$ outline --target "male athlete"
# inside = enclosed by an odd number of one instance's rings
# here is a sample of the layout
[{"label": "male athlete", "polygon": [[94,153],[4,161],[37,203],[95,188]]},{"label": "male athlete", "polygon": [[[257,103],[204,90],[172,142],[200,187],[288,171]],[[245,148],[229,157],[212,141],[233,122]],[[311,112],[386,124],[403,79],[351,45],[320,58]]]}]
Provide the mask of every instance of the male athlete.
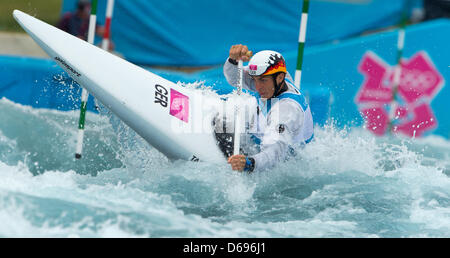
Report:
[{"label": "male athlete", "polygon": [[252,57],[252,52],[244,45],[233,45],[230,50],[229,57],[224,66],[224,74],[229,84],[236,87],[238,86],[238,69],[237,65],[239,60],[246,62],[249,61],[248,66],[244,68],[243,88],[258,92],[261,98],[261,106],[258,110],[258,122],[259,133],[255,134],[256,141],[260,141],[260,152],[252,156],[236,155],[229,157],[228,162],[234,171],[244,171],[251,172],[271,168],[279,162],[285,160],[292,151],[295,146],[309,143],[314,138],[313,127],[313,120],[309,106],[304,97],[294,85],[292,78],[287,71],[286,66],[286,62],[280,53],[268,50],[259,52]]}]

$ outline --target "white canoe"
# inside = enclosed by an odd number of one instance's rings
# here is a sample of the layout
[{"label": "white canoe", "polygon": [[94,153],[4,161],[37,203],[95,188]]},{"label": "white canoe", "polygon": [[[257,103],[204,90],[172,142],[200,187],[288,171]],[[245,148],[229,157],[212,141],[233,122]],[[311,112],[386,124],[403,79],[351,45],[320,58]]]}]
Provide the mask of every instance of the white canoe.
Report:
[{"label": "white canoe", "polygon": [[185,160],[197,159],[220,164],[226,162],[225,156],[218,146],[214,132],[210,129],[214,108],[221,99],[205,95],[202,91],[185,88],[154,74],[52,26],[20,11],[15,10],[12,15],[24,29],[48,55],[76,81],[98,100],[109,109],[150,144],[172,160],[180,159]]}]

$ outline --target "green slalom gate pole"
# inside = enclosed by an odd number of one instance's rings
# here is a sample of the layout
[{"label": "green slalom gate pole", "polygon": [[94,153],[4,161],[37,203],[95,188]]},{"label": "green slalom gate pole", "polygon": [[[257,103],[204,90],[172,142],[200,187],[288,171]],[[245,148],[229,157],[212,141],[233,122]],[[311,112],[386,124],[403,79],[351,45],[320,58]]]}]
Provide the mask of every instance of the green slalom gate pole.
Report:
[{"label": "green slalom gate pole", "polygon": [[300,91],[301,84],[302,70],[303,62],[304,50],[306,38],[307,25],[309,8],[309,0],[304,0],[303,3],[301,20],[300,27],[299,39],[298,52],[297,66],[295,76],[295,85]]},{"label": "green slalom gate pole", "polygon": [[[78,134],[77,141],[75,159],[81,159],[82,155],[84,135],[85,123],[86,114],[87,110],[87,103],[89,95],[88,91],[84,87],[82,90],[80,114],[78,130]],[[97,16],[97,12],[98,0],[92,0],[91,7],[91,12],[89,24],[88,41],[90,44],[94,44]]]},{"label": "green slalom gate pole", "polygon": [[408,21],[409,0],[405,0],[404,6],[402,12],[401,19],[399,25],[397,43],[397,54],[396,65],[394,69],[394,74],[392,90],[392,99],[390,107],[389,118],[389,123],[388,132],[391,132],[393,128],[395,120],[398,119],[398,114],[397,112],[398,104],[396,99],[398,94],[398,89],[401,82],[402,70],[402,66],[401,62],[403,57],[403,53],[405,44],[406,26]]}]

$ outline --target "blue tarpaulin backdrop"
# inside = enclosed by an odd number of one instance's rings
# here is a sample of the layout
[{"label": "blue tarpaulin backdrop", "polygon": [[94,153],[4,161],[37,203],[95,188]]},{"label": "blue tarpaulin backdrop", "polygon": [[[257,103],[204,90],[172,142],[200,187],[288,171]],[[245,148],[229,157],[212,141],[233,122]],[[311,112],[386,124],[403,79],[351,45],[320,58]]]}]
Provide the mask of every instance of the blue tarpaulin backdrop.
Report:
[{"label": "blue tarpaulin backdrop", "polygon": [[[302,0],[156,0],[116,0],[112,30],[112,37],[118,51],[131,62],[143,65],[163,65],[194,66],[213,65],[222,63],[226,59],[231,44],[245,43],[255,51],[267,49],[277,50],[282,53],[297,50],[301,14]],[[398,23],[405,0],[311,0],[307,39],[308,46],[357,35],[365,31],[389,26]],[[100,0],[98,9],[99,23],[103,22],[105,18],[106,0]],[[64,0],[62,13],[74,10],[77,0]],[[414,5],[420,5],[421,0],[413,0]]]}]

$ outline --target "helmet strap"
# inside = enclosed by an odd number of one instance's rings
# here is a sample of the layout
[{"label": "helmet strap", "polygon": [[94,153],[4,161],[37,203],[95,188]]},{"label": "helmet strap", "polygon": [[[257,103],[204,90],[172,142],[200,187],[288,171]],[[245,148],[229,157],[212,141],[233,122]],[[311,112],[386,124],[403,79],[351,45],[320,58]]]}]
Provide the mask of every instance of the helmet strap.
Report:
[{"label": "helmet strap", "polygon": [[284,92],[288,90],[285,80],[283,80],[279,85],[276,80],[276,79],[279,73],[275,73],[277,74],[273,74],[272,78],[275,86],[275,88],[273,96],[270,98],[274,98],[277,97],[283,93]]}]

